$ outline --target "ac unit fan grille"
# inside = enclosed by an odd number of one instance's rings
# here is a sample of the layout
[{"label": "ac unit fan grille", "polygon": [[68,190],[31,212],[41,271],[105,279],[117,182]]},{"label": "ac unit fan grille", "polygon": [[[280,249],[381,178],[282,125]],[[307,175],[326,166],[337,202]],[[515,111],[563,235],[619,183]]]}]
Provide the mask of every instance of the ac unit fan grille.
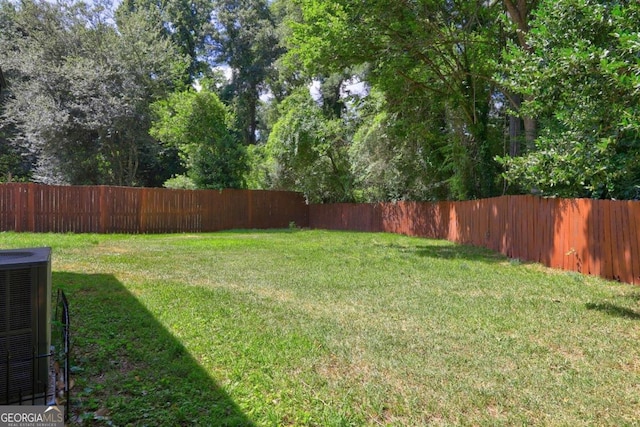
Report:
[{"label": "ac unit fan grille", "polygon": [[[33,289],[31,268],[19,268],[12,270],[0,271],[0,400],[10,401],[29,394],[33,388],[33,374],[34,342],[32,309]],[[7,383],[9,387],[9,395],[7,395]]]},{"label": "ac unit fan grille", "polygon": [[0,271],[0,336],[23,329],[33,329],[33,324],[32,309],[33,291],[31,270],[28,268],[21,268],[12,270]]},{"label": "ac unit fan grille", "polygon": [[7,330],[8,321],[7,298],[8,285],[6,275],[6,273],[0,271],[0,334],[4,334]]},{"label": "ac unit fan grille", "polygon": [[[31,334],[27,334],[5,337],[0,337],[0,360],[3,365],[0,369],[0,400],[13,401],[21,396],[23,397],[32,392],[33,384],[33,350]],[[6,388],[7,380],[10,387],[8,397]]]},{"label": "ac unit fan grille", "polygon": [[30,269],[16,269],[8,272],[9,278],[9,299],[10,303],[9,318],[9,329],[13,331],[32,328],[32,294],[31,273]]}]

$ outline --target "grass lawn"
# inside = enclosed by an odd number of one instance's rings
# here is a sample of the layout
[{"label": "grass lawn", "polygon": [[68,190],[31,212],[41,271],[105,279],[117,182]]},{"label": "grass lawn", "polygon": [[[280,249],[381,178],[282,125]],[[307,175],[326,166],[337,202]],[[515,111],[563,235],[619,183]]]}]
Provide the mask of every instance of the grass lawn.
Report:
[{"label": "grass lawn", "polygon": [[53,246],[53,287],[65,289],[71,305],[74,424],[123,426],[232,425],[276,426],[289,425],[345,426],[375,425],[630,425],[640,422],[640,288],[512,261],[480,249],[431,240],[384,234],[284,230],[280,231],[243,231],[190,235],[96,235],[0,233],[1,247]]}]

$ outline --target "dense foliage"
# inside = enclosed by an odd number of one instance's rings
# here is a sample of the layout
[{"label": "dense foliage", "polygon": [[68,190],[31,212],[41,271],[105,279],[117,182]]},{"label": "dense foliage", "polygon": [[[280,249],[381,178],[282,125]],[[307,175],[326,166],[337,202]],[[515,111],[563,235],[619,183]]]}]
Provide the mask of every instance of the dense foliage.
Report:
[{"label": "dense foliage", "polygon": [[486,2],[418,0],[414,2],[330,0],[161,0],[125,0],[114,10],[109,1],[90,3],[0,0],[0,61],[8,86],[0,95],[0,177],[53,183],[138,185],[201,188],[242,187],[298,190],[314,202],[399,200],[466,199],[533,191],[553,197],[640,198],[640,3],[631,1],[561,0],[495,0]]},{"label": "dense foliage", "polygon": [[37,3],[28,1],[16,7],[11,3],[3,3],[0,9],[1,43],[10,49],[2,49],[2,62],[9,84],[9,92],[3,101],[3,132],[13,146],[32,155],[35,162],[31,170],[34,179],[47,183],[149,185],[158,184],[153,175],[164,168],[162,153],[147,131],[150,124],[149,107],[150,100],[167,95],[187,65],[170,42],[158,36],[157,27],[162,24],[150,14],[143,13],[123,17],[116,27],[107,21],[98,7],[92,9],[83,4]]},{"label": "dense foliage", "polygon": [[531,49],[528,53],[511,45],[505,58],[506,83],[517,91],[530,95],[530,100],[524,103],[523,108],[540,119],[544,126],[534,145],[524,156],[504,159],[509,178],[528,187],[535,187],[544,193],[571,196],[618,198],[639,198],[640,191],[640,4],[636,2],[598,2],[591,0],[557,0],[544,2],[536,12],[529,38]]},{"label": "dense foliage", "polygon": [[214,189],[235,188],[243,186],[243,175],[246,170],[246,159],[244,147],[234,137],[229,130],[230,114],[215,93],[204,90],[197,92],[191,90],[172,94],[168,99],[155,102],[151,107],[155,114],[155,120],[150,130],[150,134],[166,145],[177,148],[193,182],[196,187]]}]

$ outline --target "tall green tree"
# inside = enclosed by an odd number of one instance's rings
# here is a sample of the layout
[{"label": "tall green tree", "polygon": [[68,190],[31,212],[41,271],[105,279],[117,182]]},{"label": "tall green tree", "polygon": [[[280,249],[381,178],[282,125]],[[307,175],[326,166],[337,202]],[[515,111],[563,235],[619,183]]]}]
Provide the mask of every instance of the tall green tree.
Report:
[{"label": "tall green tree", "polygon": [[232,119],[227,108],[220,100],[216,94],[205,90],[198,92],[190,90],[183,92],[176,92],[165,100],[158,101],[152,105],[156,118],[150,131],[153,136],[167,145],[178,148],[188,171],[189,176],[199,188],[221,189],[228,188],[243,188],[245,184],[244,177],[247,171],[246,148],[230,133],[229,126]]},{"label": "tall green tree", "polygon": [[522,107],[523,113],[540,118],[541,130],[534,146],[523,157],[503,159],[509,181],[536,188],[544,194],[574,197],[640,198],[640,59],[640,5],[636,2],[604,2],[592,0],[559,0],[555,1],[543,1],[535,13],[527,41],[531,48],[527,51],[513,45],[506,55],[507,84],[516,92],[526,94],[527,98]]},{"label": "tall green tree", "polygon": [[363,122],[359,125],[349,149],[349,156],[356,189],[355,193],[357,200],[371,202],[393,200],[420,200],[443,199],[449,197],[449,179],[451,175],[449,157],[453,155],[443,128],[446,127],[444,110],[433,104],[426,104],[416,109],[401,109],[402,113],[389,111],[388,101],[383,93],[374,88],[367,97],[363,99],[358,112]]},{"label": "tall green tree", "polygon": [[212,37],[211,55],[216,63],[229,65],[231,72],[231,81],[221,92],[222,99],[234,108],[237,128],[241,134],[245,145],[255,144],[258,136],[258,108],[261,94],[266,91],[266,81],[273,71],[272,64],[282,53],[276,31],[276,24],[271,14],[268,1],[262,0],[214,0],[214,19],[217,27]]},{"label": "tall green tree", "polygon": [[306,86],[295,91],[279,105],[280,117],[273,128],[265,148],[270,169],[269,178],[272,188],[295,190],[303,192],[310,202],[334,202],[349,201],[353,200],[352,187],[352,178],[348,158],[348,142],[350,137],[343,121],[326,117],[321,106],[314,100]]},{"label": "tall green tree", "polygon": [[210,74],[210,69],[206,53],[207,39],[213,30],[211,22],[211,12],[213,8],[213,0],[124,0],[119,4],[116,15],[118,23],[129,15],[142,12],[157,17],[162,23],[157,29],[163,37],[168,37],[178,49],[183,56],[189,58],[189,64],[184,77],[184,84],[190,84],[199,78]]},{"label": "tall green tree", "polygon": [[[525,146],[531,146],[537,135],[537,122],[535,118],[528,115],[520,114],[523,94],[512,92],[503,88],[510,107],[514,113],[508,115],[509,121],[509,133],[510,141],[509,154],[512,156],[517,156],[521,154],[523,142],[522,132],[524,129],[524,140]],[[539,0],[503,0],[504,7],[511,25],[511,33],[513,34],[511,48],[517,47],[527,52],[531,50],[528,39],[532,14],[539,3]]]},{"label": "tall green tree", "polygon": [[[18,151],[18,148],[12,145],[10,139],[13,129],[10,127],[4,130],[0,129],[0,182],[6,182],[14,180],[21,180],[27,178],[29,173],[28,167],[23,158],[26,153]],[[3,92],[6,96],[7,81],[3,78],[5,77],[0,66],[0,118],[2,115],[4,101]]]},{"label": "tall green tree", "polygon": [[[433,118],[431,129],[445,123],[442,133],[452,154],[443,159],[447,161],[449,196],[455,198],[473,198],[495,195],[501,190],[497,185],[498,166],[493,157],[503,151],[502,125],[492,114],[498,89],[492,78],[501,46],[502,28],[495,23],[503,9],[501,3],[456,1],[448,2],[419,1],[413,2],[391,2],[376,0],[370,2],[299,0],[303,14],[301,22],[292,22],[288,57],[302,64],[311,75],[343,70],[354,65],[369,64],[368,81],[383,92],[388,100],[388,112],[408,117],[425,104],[431,104],[435,114],[427,114],[426,119]],[[406,129],[405,133],[426,142],[434,140]],[[428,147],[424,149],[436,151],[441,147]]]},{"label": "tall green tree", "polygon": [[140,171],[158,162],[159,154],[156,142],[147,134],[150,123],[149,102],[167,92],[183,74],[186,64],[169,40],[161,37],[157,29],[159,21],[149,14],[133,14],[121,19],[117,28],[99,5],[93,8],[83,3],[52,3],[36,0],[26,0],[18,5],[5,1],[0,4],[0,21],[3,46],[12,46],[0,53],[0,58],[12,83],[11,94],[5,105],[2,129],[13,128],[13,144],[29,149],[38,158],[33,177],[39,181],[53,183],[138,185],[149,183]]}]

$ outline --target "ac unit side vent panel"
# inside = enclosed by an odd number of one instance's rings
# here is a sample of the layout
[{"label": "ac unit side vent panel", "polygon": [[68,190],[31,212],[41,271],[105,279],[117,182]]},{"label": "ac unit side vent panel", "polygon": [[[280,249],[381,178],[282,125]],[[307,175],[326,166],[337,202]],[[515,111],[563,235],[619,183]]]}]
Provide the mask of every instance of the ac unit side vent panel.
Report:
[{"label": "ac unit side vent panel", "polygon": [[0,334],[3,334],[7,329],[8,322],[7,299],[8,285],[6,276],[6,272],[0,271]]},{"label": "ac unit side vent panel", "polygon": [[[6,400],[10,401],[22,396],[27,396],[32,392],[33,382],[33,350],[32,333],[0,338],[0,352],[4,356],[0,358],[3,364],[9,363],[10,368],[8,372],[9,378],[7,378],[7,374],[6,366],[0,370],[0,396],[0,400]],[[8,396],[6,390],[7,379],[10,387]]]},{"label": "ac unit side vent panel", "polygon": [[30,329],[33,327],[32,322],[33,288],[31,269],[19,269],[8,271],[9,281],[9,305],[10,303],[9,318],[10,330]]}]

